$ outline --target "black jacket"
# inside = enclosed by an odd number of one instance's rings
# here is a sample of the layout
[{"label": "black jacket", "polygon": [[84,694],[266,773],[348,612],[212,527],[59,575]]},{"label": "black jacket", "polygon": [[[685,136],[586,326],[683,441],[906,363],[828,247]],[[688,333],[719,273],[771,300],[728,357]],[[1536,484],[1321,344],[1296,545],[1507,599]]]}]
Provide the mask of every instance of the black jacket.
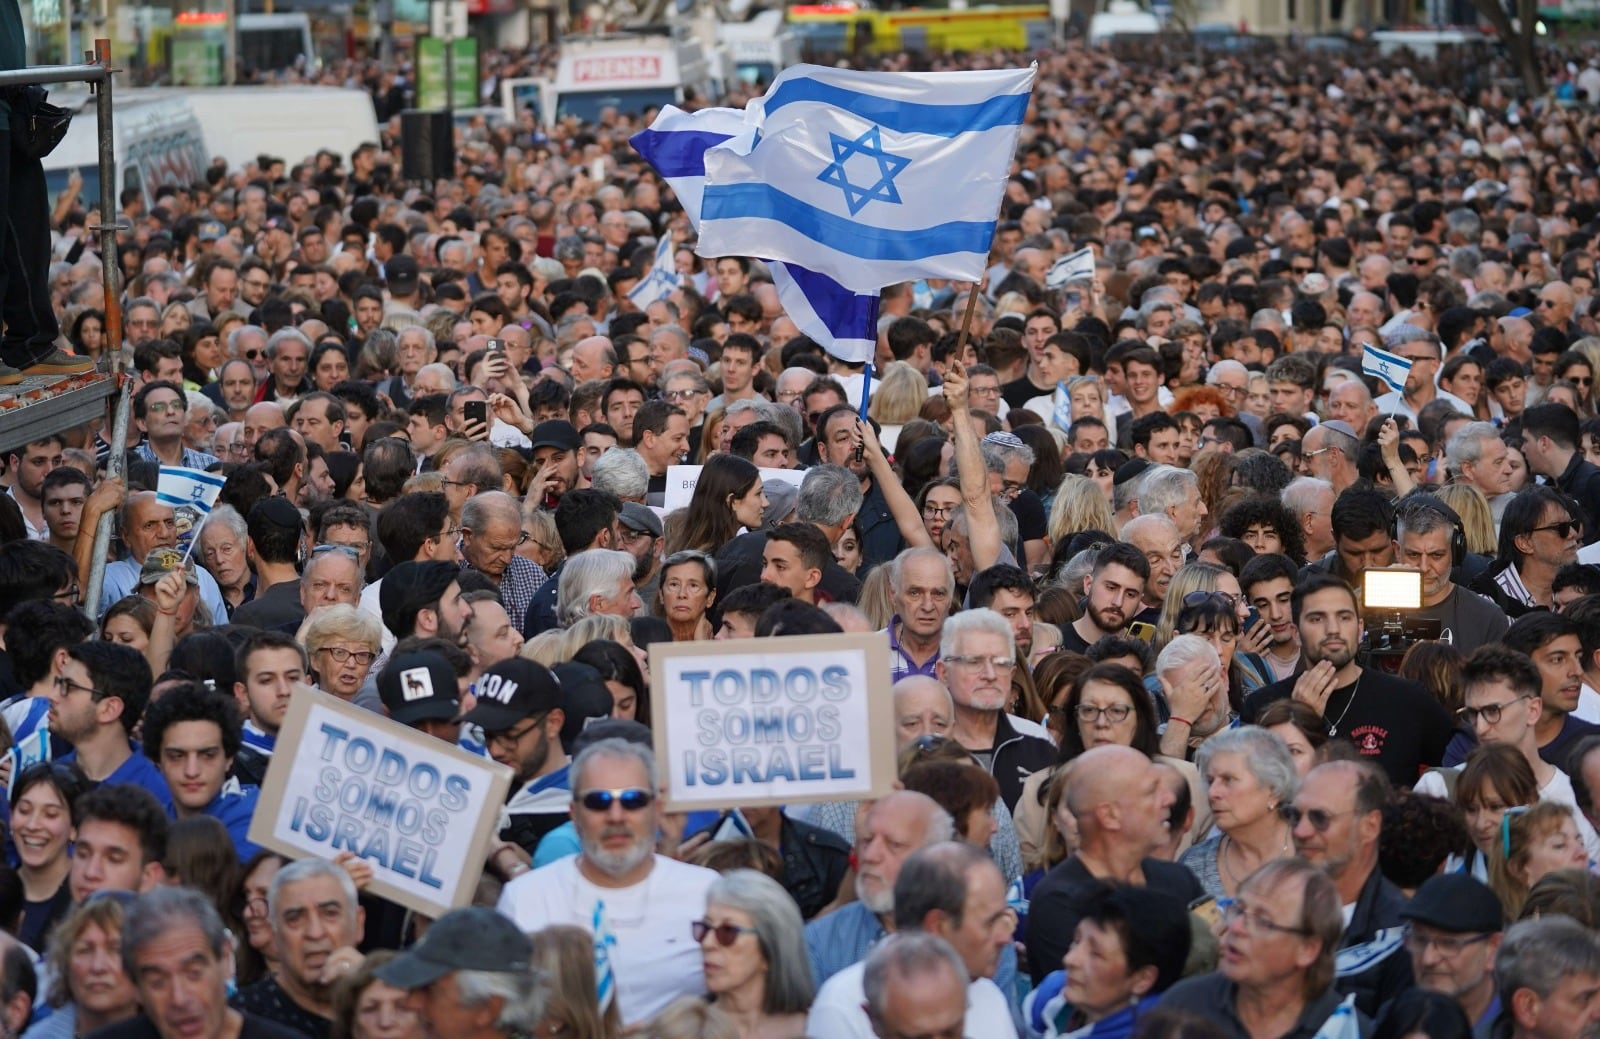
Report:
[{"label": "black jacket", "polygon": [[1415,983],[1411,959],[1400,938],[1403,921],[1400,914],[1409,900],[1375,865],[1360,893],[1349,925],[1342,936],[1334,987],[1343,995],[1355,995],[1357,1008],[1368,1017],[1375,1016],[1379,1008]]},{"label": "black jacket", "polygon": [[999,717],[989,770],[999,785],[1002,798],[1009,810],[1014,810],[1021,793],[1024,782],[1034,773],[1053,766],[1059,754],[1058,749],[1046,739],[1017,732],[1008,715],[1002,712]]}]

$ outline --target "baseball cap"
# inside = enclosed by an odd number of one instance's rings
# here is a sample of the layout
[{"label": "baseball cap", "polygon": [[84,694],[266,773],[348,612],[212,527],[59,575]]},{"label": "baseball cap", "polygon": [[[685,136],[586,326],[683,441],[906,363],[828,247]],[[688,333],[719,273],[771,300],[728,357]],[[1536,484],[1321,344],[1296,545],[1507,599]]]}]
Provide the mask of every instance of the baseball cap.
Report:
[{"label": "baseball cap", "polygon": [[1488,886],[1468,874],[1454,873],[1433,876],[1423,883],[1412,898],[1400,911],[1400,917],[1453,933],[1496,933],[1503,927],[1503,909],[1498,898]]},{"label": "baseball cap", "polygon": [[638,533],[647,533],[658,539],[663,536],[663,527],[659,517],[647,506],[634,502],[627,502],[622,505],[618,518],[622,525]]},{"label": "baseball cap", "polygon": [[433,652],[421,651],[393,655],[378,677],[377,684],[379,695],[391,718],[401,724],[410,726],[425,720],[454,720],[460,713],[459,691],[455,671],[443,656]]},{"label": "baseball cap", "polygon": [[197,233],[198,237],[202,242],[218,240],[226,235],[226,227],[218,220],[207,220],[200,224]]},{"label": "baseball cap", "polygon": [[192,585],[199,585],[198,577],[193,567],[185,564],[184,553],[175,548],[160,547],[152,550],[145,558],[142,565],[139,580],[139,585],[152,585],[158,582],[169,573],[178,570],[183,570],[187,582]]},{"label": "baseball cap", "polygon": [[615,699],[598,670],[586,664],[570,661],[556,666],[553,672],[562,692],[562,706],[566,717],[561,732],[562,747],[572,747],[578,735],[594,722],[611,717]]},{"label": "baseball cap", "polygon": [[454,564],[438,561],[407,561],[391,569],[385,576],[380,589],[379,600],[380,610],[385,626],[392,632],[410,634],[415,626],[417,613],[422,609],[438,602],[450,584],[459,578],[460,571]]},{"label": "baseball cap", "polygon": [[391,292],[403,295],[408,295],[416,290],[420,279],[420,269],[415,259],[407,255],[402,254],[391,257],[384,265],[384,271],[386,283]]},{"label": "baseball cap", "polygon": [[453,971],[466,970],[503,974],[516,974],[531,970],[533,943],[508,917],[490,908],[475,906],[449,911],[431,925],[421,941],[374,971],[381,981],[396,988],[410,990],[425,987]]},{"label": "baseball cap", "polygon": [[474,687],[477,704],[458,719],[462,722],[479,725],[485,732],[504,732],[528,717],[564,706],[561,686],[549,669],[539,663],[514,656],[487,668]]},{"label": "baseball cap", "polygon": [[579,434],[573,425],[568,421],[556,419],[541,422],[534,428],[531,438],[531,448],[535,450],[546,446],[555,447],[567,451],[577,450],[581,444]]}]

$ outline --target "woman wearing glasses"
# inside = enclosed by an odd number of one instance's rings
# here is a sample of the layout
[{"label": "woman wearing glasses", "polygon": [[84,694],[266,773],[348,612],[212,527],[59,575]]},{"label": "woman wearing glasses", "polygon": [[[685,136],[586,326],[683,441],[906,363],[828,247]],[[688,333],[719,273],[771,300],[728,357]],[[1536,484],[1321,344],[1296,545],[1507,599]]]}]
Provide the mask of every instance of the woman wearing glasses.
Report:
[{"label": "woman wearing glasses", "polygon": [[794,901],[780,883],[757,871],[740,869],[721,875],[708,890],[705,917],[691,925],[691,937],[700,945],[707,992],[711,1001],[737,1024],[740,1039],[783,1039],[803,1033],[815,990],[802,919]]},{"label": "woman wearing glasses", "polygon": [[381,649],[382,628],[377,619],[369,613],[345,604],[321,607],[313,613],[302,630],[302,641],[309,651],[318,688],[347,702],[353,702]]},{"label": "woman wearing glasses", "polygon": [[728,454],[715,454],[707,461],[701,471],[688,507],[681,533],[669,547],[672,552],[691,550],[703,553],[714,553],[740,533],[741,528],[753,531],[761,529],[764,510],[768,504],[758,468],[748,460]]},{"label": "woman wearing glasses", "polygon": [[76,799],[88,789],[88,781],[75,765],[47,762],[28,767],[12,783],[10,793],[10,833],[17,852],[24,897],[22,924],[16,935],[29,948],[40,949],[53,926],[69,909],[72,901],[67,881],[70,870],[69,846],[73,838],[73,816]]},{"label": "woman wearing glasses", "polygon": [[704,551],[686,550],[673,553],[663,561],[656,608],[671,628],[673,642],[702,641],[710,640],[714,634],[705,613],[716,598],[716,564]]},{"label": "woman wearing glasses", "polygon": [[1219,898],[1235,896],[1242,879],[1270,860],[1294,854],[1291,828],[1277,810],[1291,801],[1300,782],[1295,763],[1282,739],[1258,726],[1247,726],[1221,732],[1199,748],[1197,763],[1206,786],[1208,803],[1218,834],[1192,847],[1180,861],[1195,874],[1207,894]]}]

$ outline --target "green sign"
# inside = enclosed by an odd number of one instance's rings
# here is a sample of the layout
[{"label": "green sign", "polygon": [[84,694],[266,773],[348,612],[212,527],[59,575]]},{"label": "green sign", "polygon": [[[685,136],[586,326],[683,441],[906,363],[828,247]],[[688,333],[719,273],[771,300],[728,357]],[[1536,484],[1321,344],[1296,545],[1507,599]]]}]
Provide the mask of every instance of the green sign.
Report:
[{"label": "green sign", "polygon": [[198,35],[174,37],[171,43],[171,72],[174,85],[187,86],[216,86],[222,84],[222,71],[224,63],[224,45],[221,40]]},{"label": "green sign", "polygon": [[473,107],[479,104],[478,46],[476,39],[467,37],[451,41],[452,58],[453,94],[447,98],[446,81],[446,42],[437,37],[427,36],[417,40],[417,108],[425,110],[440,110],[450,107]]}]

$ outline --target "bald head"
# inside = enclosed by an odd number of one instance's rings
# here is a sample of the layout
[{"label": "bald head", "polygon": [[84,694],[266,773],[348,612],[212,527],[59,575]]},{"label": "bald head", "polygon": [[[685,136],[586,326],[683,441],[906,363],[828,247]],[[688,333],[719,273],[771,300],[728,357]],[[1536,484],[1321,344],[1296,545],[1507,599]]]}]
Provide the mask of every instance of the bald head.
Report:
[{"label": "bald head", "polygon": [[954,722],[954,701],[948,689],[933,676],[909,675],[893,685],[893,698],[897,743],[901,750],[919,737],[931,735],[947,736]]},{"label": "bald head", "polygon": [[1094,825],[1094,812],[1101,806],[1117,802],[1125,790],[1132,789],[1152,764],[1144,754],[1130,747],[1119,745],[1103,745],[1088,749],[1074,761],[1072,781],[1068,788],[1068,807],[1081,829],[1087,825]]},{"label": "bald head", "polygon": [[579,382],[611,378],[615,371],[617,356],[610,340],[604,336],[595,335],[580,340],[572,349],[571,370],[573,378]]}]

